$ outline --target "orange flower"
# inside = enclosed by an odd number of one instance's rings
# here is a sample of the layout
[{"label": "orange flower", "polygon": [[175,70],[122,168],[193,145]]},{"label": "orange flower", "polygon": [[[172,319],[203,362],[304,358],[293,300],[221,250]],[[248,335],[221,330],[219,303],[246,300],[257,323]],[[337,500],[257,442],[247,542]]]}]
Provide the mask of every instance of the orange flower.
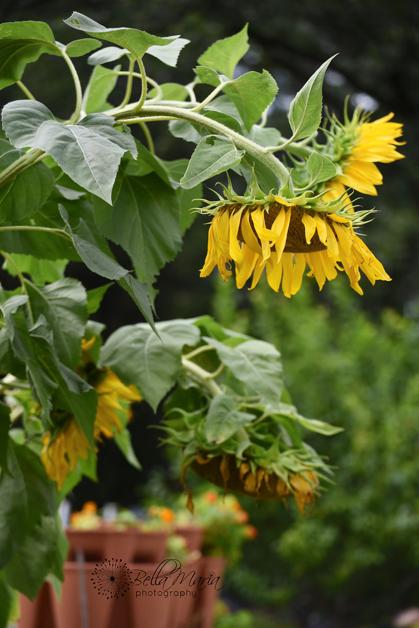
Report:
[{"label": "orange flower", "polygon": [[218,494],[213,491],[207,491],[204,495],[204,499],[209,503],[213,503],[217,502],[218,498]]},{"label": "orange flower", "polygon": [[238,523],[246,523],[249,519],[248,513],[246,511],[242,510],[238,510],[236,513],[235,518]]},{"label": "orange flower", "polygon": [[173,511],[170,508],[164,507],[160,509],[160,519],[166,523],[171,523],[175,520],[175,515]]},{"label": "orange flower", "polygon": [[88,501],[83,505],[82,510],[83,514],[96,514],[97,512],[97,507],[96,503],[92,501]]}]

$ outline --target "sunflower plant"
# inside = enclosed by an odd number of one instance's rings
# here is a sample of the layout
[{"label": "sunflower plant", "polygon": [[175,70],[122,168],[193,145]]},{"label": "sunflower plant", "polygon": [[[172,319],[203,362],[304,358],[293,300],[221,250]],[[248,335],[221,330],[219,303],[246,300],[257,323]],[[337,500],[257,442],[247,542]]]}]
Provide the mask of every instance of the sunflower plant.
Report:
[{"label": "sunflower plant", "polygon": [[[14,589],[33,597],[48,574],[61,579],[66,547],[57,512],[61,498],[85,475],[95,478],[96,455],[102,439],[113,438],[129,461],[138,466],[128,431],[133,403],[149,403],[154,410],[163,402],[166,416],[163,439],[180,451],[183,479],[187,487],[189,468],[225,489],[282,500],[292,496],[303,510],[331,474],[325,460],[303,441],[304,429],[332,435],[337,429],[299,415],[283,387],[280,356],[272,345],[228,331],[209,318],[155,323],[153,299],[158,272],[180,252],[184,235],[199,211],[209,217],[207,256],[200,272],[204,278],[217,268],[224,280],[234,274],[238,288],[255,288],[264,272],[272,289],[290,297],[298,291],[305,275],[320,287],[343,272],[359,294],[361,273],[371,282],[391,279],[358,232],[372,217],[372,208],[360,208],[357,193],[375,196],[383,178],[376,164],[399,160],[401,126],[390,115],[374,121],[358,110],[340,120],[331,115],[322,121],[322,84],[331,58],[312,75],[290,103],[287,138],[267,122],[279,88],[269,71],[237,73],[237,66],[249,49],[247,29],[211,45],[198,59],[188,84],[157,82],[147,71],[150,59],[174,68],[187,40],[178,36],[160,37],[132,27],[109,28],[78,12],[64,20],[78,35],[66,45],[57,41],[49,25],[43,22],[15,22],[0,24],[0,89],[20,90],[22,97],[3,106],[0,142],[0,251],[7,288],[0,289],[0,626],[6,623]],[[24,75],[47,56],[52,56],[68,75],[71,90],[65,100],[74,102],[69,118],[49,109],[25,84]],[[116,284],[130,295],[145,323],[120,328],[103,343],[103,327],[93,319],[110,284]],[[169,135],[192,144],[191,158],[166,161],[156,154],[152,128],[163,123]],[[69,274],[68,262],[81,264],[104,280],[99,288],[88,290]],[[93,71],[83,88],[76,66],[85,59]],[[221,176],[219,189],[214,193],[202,185]],[[124,92],[119,103],[115,96],[122,83]]]}]

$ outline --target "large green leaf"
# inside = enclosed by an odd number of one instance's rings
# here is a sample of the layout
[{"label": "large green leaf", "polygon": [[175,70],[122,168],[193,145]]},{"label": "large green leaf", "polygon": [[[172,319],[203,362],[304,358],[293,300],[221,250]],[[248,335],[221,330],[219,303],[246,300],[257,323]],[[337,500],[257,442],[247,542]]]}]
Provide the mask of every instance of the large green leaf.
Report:
[{"label": "large green leaf", "polygon": [[92,224],[88,224],[84,219],[77,216],[74,212],[70,215],[65,208],[61,207],[61,213],[75,248],[83,261],[90,270],[105,278],[118,281],[122,288],[128,292],[149,324],[153,327],[153,311],[147,287],[130,275],[129,271],[118,263],[114,258],[105,239]]},{"label": "large green leaf", "polygon": [[20,173],[8,184],[0,188],[0,224],[11,224],[15,225],[22,221],[29,219],[38,210],[44,205],[53,190],[54,178],[50,170],[43,164],[39,163]]},{"label": "large green leaf", "polygon": [[37,455],[25,446],[18,445],[9,440],[8,455],[8,471],[2,471],[0,477],[0,567],[4,566],[20,545],[25,536],[41,521],[42,516],[54,516],[57,506],[57,495],[54,485],[47,477],[44,469]]},{"label": "large green leaf", "polygon": [[74,28],[85,32],[94,37],[114,44],[128,50],[138,58],[141,58],[148,49],[152,46],[164,46],[169,44],[174,38],[159,37],[137,29],[125,27],[117,28],[107,28],[97,22],[82,14],[74,11],[71,16],[64,22]]},{"label": "large green leaf", "polygon": [[206,338],[207,342],[216,349],[218,355],[223,364],[228,367],[236,379],[245,384],[247,393],[257,396],[265,403],[272,404],[279,402],[283,388],[282,367],[279,353],[271,344],[258,340],[247,340],[235,346],[224,344],[212,338]]},{"label": "large green leaf", "polygon": [[309,79],[297,94],[291,103],[288,116],[289,121],[293,134],[294,141],[296,140],[308,137],[317,131],[321,121],[322,111],[322,90],[325,73],[330,63],[335,55],[325,61]]},{"label": "large green leaf", "polygon": [[158,335],[153,332],[147,325],[141,324],[122,327],[109,337],[102,349],[100,364],[111,367],[126,384],[132,384],[136,385],[144,399],[156,410],[159,403],[173,386],[181,370],[181,356],[182,348],[186,345],[194,346],[198,341],[200,334],[198,328],[189,321],[177,320],[156,324]]},{"label": "large green leaf", "polygon": [[207,415],[205,420],[204,431],[206,437],[210,443],[221,444],[243,427],[255,419],[255,415],[238,410],[237,402],[231,396],[223,393],[213,398],[210,404]]},{"label": "large green leaf", "polygon": [[46,317],[41,315],[34,324],[28,324],[28,319],[25,309],[28,304],[28,296],[13,296],[0,306],[7,324],[7,333],[16,358],[20,359],[25,365],[28,378],[32,385],[35,394],[43,410],[43,419],[47,424],[54,399],[54,406],[68,411],[73,415],[93,444],[93,426],[95,418],[97,397],[95,391],[81,378],[62,363],[59,359],[54,348],[52,331],[46,324]]},{"label": "large green leaf", "polygon": [[218,136],[208,136],[201,139],[192,155],[185,173],[180,183],[184,188],[189,189],[218,174],[238,164],[245,153],[237,149],[233,143]]},{"label": "large green leaf", "polygon": [[121,159],[126,152],[130,152],[135,157],[137,153],[135,143],[131,134],[118,132],[113,126],[114,122],[112,118],[99,113],[86,116],[79,124],[64,124],[52,119],[52,114],[47,108],[36,101],[14,101],[5,106],[2,113],[3,127],[12,144],[17,147],[29,147],[41,149],[52,156],[66,174],[83,188],[102,198],[108,202],[112,202],[112,190]]},{"label": "large green leaf", "polygon": [[95,203],[95,209],[96,221],[102,233],[117,244],[121,245],[130,256],[133,262],[137,277],[143,282],[151,284],[160,270],[168,261],[172,260],[181,248],[182,238],[180,223],[180,213],[175,192],[161,181],[154,173],[145,177],[124,177],[117,200],[113,207],[100,201]]},{"label": "large green leaf", "polygon": [[229,78],[233,78],[234,71],[237,64],[249,49],[247,30],[246,24],[241,31],[234,35],[217,41],[210,46],[198,59],[200,65],[205,66],[223,74]]},{"label": "large green leaf", "polygon": [[56,563],[56,558],[60,551],[61,532],[60,525],[54,516],[43,516],[41,520],[24,539],[15,550],[11,559],[5,567],[5,572],[7,579],[11,586],[31,598],[35,597],[44,581]]},{"label": "large green leaf", "polygon": [[0,24],[0,90],[16,82],[22,78],[26,65],[37,60],[44,53],[59,54],[58,48],[55,44],[54,34],[47,23],[36,21],[22,21],[20,22],[12,22]]},{"label": "large green leaf", "polygon": [[277,83],[268,71],[264,70],[261,73],[252,71],[244,74],[228,84],[224,87],[224,91],[235,104],[245,125],[248,130],[260,119],[262,114],[272,103],[275,98],[278,91]]},{"label": "large green leaf", "polygon": [[60,359],[68,366],[76,366],[81,356],[81,344],[87,319],[87,302],[86,291],[80,282],[70,278],[65,278],[42,288],[28,282],[26,288],[29,298],[33,315],[37,318],[42,315],[46,318],[53,332],[55,348]]},{"label": "large green leaf", "polygon": [[84,96],[84,108],[87,113],[92,113],[104,111],[105,109],[109,108],[108,98],[114,89],[118,79],[118,75],[112,70],[99,65],[94,68],[88,83]]}]

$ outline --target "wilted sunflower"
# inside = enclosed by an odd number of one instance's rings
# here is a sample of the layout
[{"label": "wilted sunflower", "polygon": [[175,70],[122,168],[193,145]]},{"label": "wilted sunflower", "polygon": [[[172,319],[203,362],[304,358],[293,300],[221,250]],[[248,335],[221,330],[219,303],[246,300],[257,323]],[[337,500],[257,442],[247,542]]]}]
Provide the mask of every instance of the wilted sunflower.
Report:
[{"label": "wilted sunflower", "polygon": [[316,280],[321,290],[327,280],[334,280],[341,270],[347,274],[352,288],[360,294],[364,294],[359,284],[362,271],[373,285],[378,280],[391,281],[381,263],[357,234],[355,228],[364,222],[367,212],[354,212],[342,205],[342,198],[327,203],[318,199],[309,199],[305,196],[289,200],[280,196],[268,195],[261,199],[252,199],[231,195],[229,197],[208,205],[208,212],[213,214],[208,236],[208,249],[206,259],[200,275],[206,278],[216,266],[224,280],[231,276],[233,261],[237,287],[241,289],[250,278],[250,290],[257,285],[264,270],[271,288],[277,292],[280,288],[288,299],[300,290],[305,271]]},{"label": "wilted sunflower", "polygon": [[192,465],[193,469],[201,476],[223,489],[262,499],[271,499],[286,498],[293,496],[300,511],[303,512],[306,507],[313,502],[318,491],[319,481],[317,474],[311,469],[290,475],[288,483],[273,473],[261,467],[253,470],[247,462],[238,462],[234,456],[228,455],[222,455],[214,457],[206,457],[202,455],[197,455]]},{"label": "wilted sunflower", "polygon": [[[120,431],[127,422],[131,411],[130,403],[141,400],[141,396],[135,386],[125,386],[113,371],[107,369],[99,374],[99,379],[95,387],[98,397],[97,408],[94,426],[94,437],[97,442],[102,436],[109,438]],[[79,460],[86,460],[89,454],[90,446],[85,434],[74,418],[70,417],[63,428],[54,437],[48,432],[44,437],[41,458],[48,475],[61,487],[69,473],[75,469]]]},{"label": "wilted sunflower", "polygon": [[345,188],[351,188],[361,193],[369,195],[377,195],[376,185],[382,185],[383,177],[375,163],[389,163],[405,157],[396,148],[404,143],[397,140],[402,136],[403,124],[391,121],[395,115],[391,113],[381,118],[370,122],[367,116],[357,109],[350,121],[346,115],[344,123],[339,122],[336,118],[332,118],[329,136],[329,145],[334,153],[332,159],[341,166],[342,173],[327,184],[328,194],[325,199],[342,197],[345,192]]}]

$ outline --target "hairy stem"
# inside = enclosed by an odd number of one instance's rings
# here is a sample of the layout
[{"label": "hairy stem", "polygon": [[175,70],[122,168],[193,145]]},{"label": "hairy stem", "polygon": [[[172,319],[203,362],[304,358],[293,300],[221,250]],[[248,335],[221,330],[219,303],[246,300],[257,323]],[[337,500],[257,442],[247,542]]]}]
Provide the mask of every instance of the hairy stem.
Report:
[{"label": "hairy stem", "polygon": [[61,54],[70,71],[73,80],[75,91],[76,98],[75,107],[73,113],[68,121],[69,124],[73,124],[79,120],[82,109],[82,105],[83,97],[82,89],[79,77],[76,69],[71,59],[65,51],[66,50],[61,50]]},{"label": "hairy stem", "polygon": [[26,232],[43,232],[57,235],[71,241],[71,237],[64,230],[57,228],[46,227],[27,225],[16,225],[12,226],[4,226],[0,227],[0,233],[7,232],[17,232],[21,231]]},{"label": "hairy stem", "polygon": [[201,384],[214,396],[222,394],[222,390],[218,384],[212,379],[212,374],[208,372],[190,360],[185,357],[182,357],[182,364],[183,368],[187,371],[190,376]]},{"label": "hairy stem", "polygon": [[[289,175],[288,169],[272,154],[251,140],[245,137],[215,120],[208,118],[197,112],[172,106],[167,106],[159,104],[155,105],[147,105],[142,106],[141,115],[146,115],[167,116],[185,120],[197,123],[216,133],[224,136],[231,140],[237,147],[244,150],[249,154],[261,162],[274,173],[282,184],[287,182]],[[134,113],[129,114],[121,112],[115,116],[121,122],[127,124],[138,123],[142,119]]]}]

